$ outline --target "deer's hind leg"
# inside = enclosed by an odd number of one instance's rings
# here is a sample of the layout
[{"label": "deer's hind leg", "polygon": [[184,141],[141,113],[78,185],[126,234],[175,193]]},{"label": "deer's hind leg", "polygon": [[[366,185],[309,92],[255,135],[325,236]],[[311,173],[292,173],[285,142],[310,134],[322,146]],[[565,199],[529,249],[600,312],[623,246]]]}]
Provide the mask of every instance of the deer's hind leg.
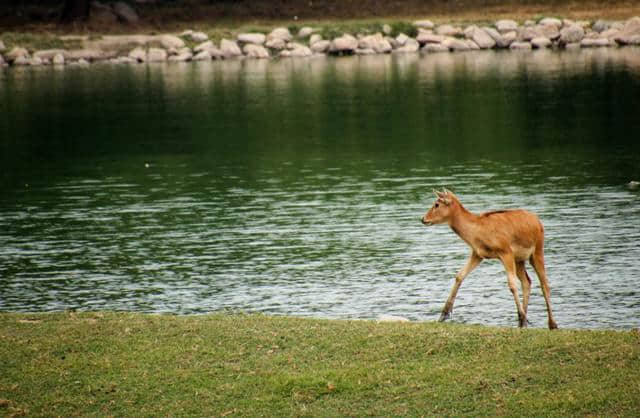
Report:
[{"label": "deer's hind leg", "polygon": [[528,312],[528,307],[530,295],[531,287],[531,280],[527,273],[524,261],[516,261],[516,271],[517,275],[521,282],[522,292],[522,306],[525,316]]},{"label": "deer's hind leg", "polygon": [[527,325],[526,313],[523,308],[518,295],[517,284],[516,263],[514,255],[510,252],[499,255],[507,274],[508,286],[513,296],[517,310],[518,315],[519,327],[526,327]]},{"label": "deer's hind leg", "polygon": [[539,279],[542,289],[546,304],[548,316],[548,325],[549,329],[556,329],[557,325],[553,317],[550,298],[550,288],[546,274],[544,260],[543,248],[541,244],[539,244],[530,259],[530,262],[534,268]]}]

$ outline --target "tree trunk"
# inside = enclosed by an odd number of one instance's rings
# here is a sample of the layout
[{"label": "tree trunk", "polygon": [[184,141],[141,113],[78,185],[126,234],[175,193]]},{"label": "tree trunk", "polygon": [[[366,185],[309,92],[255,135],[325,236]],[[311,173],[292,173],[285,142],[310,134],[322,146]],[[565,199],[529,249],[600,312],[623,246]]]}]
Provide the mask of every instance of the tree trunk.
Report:
[{"label": "tree trunk", "polygon": [[67,23],[75,21],[82,21],[87,20],[89,16],[90,0],[65,0],[65,2],[61,18],[62,22]]}]

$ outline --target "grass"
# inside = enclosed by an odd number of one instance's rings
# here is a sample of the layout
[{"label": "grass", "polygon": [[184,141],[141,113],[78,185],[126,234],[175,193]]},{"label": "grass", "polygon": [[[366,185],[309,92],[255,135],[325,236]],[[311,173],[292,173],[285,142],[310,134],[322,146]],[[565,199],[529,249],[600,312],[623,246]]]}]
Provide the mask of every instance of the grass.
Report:
[{"label": "grass", "polygon": [[124,313],[0,314],[0,415],[103,416],[374,416],[472,415],[565,416],[569,415],[640,416],[640,336],[639,332],[512,329],[433,323],[377,323],[369,321],[335,321],[249,315],[170,316]]}]

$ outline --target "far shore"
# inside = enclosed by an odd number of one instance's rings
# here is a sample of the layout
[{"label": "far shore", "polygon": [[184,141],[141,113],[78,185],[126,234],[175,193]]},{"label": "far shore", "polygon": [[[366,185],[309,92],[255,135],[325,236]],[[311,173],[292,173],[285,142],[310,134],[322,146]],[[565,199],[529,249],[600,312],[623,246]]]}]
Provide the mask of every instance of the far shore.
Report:
[{"label": "far shore", "polygon": [[254,59],[295,58],[331,55],[348,55],[461,53],[466,51],[504,49],[522,51],[542,49],[578,50],[584,48],[601,48],[640,47],[640,17],[636,16],[623,20],[577,20],[545,16],[521,21],[513,19],[501,19],[489,22],[447,23],[425,19],[409,21],[365,22],[325,26],[255,27],[248,31],[226,31],[185,29],[179,33],[119,35],[55,35],[45,34],[35,38],[13,33],[3,33],[0,38],[0,66],[59,66],[74,65],[86,66],[96,62],[107,62],[115,64],[134,64],[152,62],[173,62],[206,61],[226,59]]}]

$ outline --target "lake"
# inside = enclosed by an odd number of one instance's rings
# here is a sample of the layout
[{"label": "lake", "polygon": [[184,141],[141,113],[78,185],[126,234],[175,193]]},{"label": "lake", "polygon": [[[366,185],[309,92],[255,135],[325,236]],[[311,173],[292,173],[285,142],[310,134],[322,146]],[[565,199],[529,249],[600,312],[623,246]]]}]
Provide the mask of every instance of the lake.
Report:
[{"label": "lake", "polygon": [[[87,68],[20,68],[0,70],[0,311],[112,310],[188,314],[230,310],[327,318],[374,318],[387,313],[421,321],[437,320],[458,271],[470,254],[466,245],[446,226],[425,227],[418,221],[434,200],[432,188],[451,188],[471,212],[522,207],[537,212],[546,229],[545,254],[555,316],[560,328],[631,328],[640,326],[640,191],[627,188],[627,182],[640,179],[640,48],[579,51],[495,52],[239,61],[123,66],[97,64]],[[463,282],[451,321],[516,327],[518,317],[501,263],[487,259]],[[530,326],[546,328],[546,310],[537,277],[529,265],[533,286],[529,311]]]}]

